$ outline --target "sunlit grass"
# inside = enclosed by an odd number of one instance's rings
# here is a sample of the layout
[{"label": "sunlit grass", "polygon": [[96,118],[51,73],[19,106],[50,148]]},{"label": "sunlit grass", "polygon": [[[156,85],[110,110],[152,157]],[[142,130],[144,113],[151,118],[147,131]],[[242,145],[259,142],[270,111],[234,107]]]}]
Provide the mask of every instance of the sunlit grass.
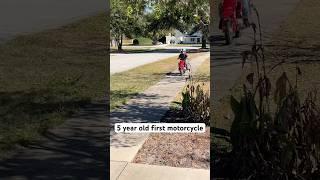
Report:
[{"label": "sunlit grass", "polygon": [[0,46],[0,112],[1,116],[0,121],[0,151],[4,152],[19,144],[24,145],[39,138],[47,129],[54,127],[62,123],[82,105],[91,101],[102,99],[105,96],[107,84],[106,75],[107,55],[106,40],[109,33],[106,28],[107,20],[105,15],[97,15],[60,28],[37,33],[19,36]]}]

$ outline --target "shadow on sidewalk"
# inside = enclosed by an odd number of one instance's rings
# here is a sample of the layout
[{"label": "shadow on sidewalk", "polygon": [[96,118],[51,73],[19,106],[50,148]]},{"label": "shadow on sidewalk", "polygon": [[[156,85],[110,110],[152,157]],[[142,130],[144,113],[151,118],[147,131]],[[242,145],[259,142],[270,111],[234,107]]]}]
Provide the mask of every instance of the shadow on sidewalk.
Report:
[{"label": "shadow on sidewalk", "polygon": [[[119,108],[111,113],[110,118],[111,116],[111,126],[117,123],[158,123],[161,119],[169,109],[169,105],[167,101],[159,102],[155,102],[155,100],[164,99],[169,97],[165,96],[161,96],[156,94],[153,95],[139,94],[135,99],[128,104],[124,106]],[[137,142],[144,138],[139,134],[124,134],[122,135],[116,134],[113,130],[110,135],[111,139],[111,145],[114,147],[129,147],[136,146]]]}]

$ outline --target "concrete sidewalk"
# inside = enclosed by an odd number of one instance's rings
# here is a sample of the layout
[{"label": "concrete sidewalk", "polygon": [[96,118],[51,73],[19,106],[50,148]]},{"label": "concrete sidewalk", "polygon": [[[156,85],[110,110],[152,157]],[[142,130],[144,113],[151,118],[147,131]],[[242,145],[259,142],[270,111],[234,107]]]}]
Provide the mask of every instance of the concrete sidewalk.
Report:
[{"label": "concrete sidewalk", "polygon": [[112,161],[110,164],[112,170],[110,176],[110,180],[196,180],[210,180],[210,170],[200,169],[182,168],[163,166],[148,165],[123,162],[116,162]]},{"label": "concrete sidewalk", "polygon": [[[155,85],[151,87],[137,97],[129,101],[127,105],[110,113],[110,118],[112,127],[116,123],[122,123],[159,122],[161,119],[169,109],[170,104],[185,85],[185,80],[186,76],[180,76],[177,70],[167,75],[163,80],[162,80]],[[120,170],[133,160],[135,156],[148,137],[149,134],[127,134],[121,133],[117,134],[113,131],[111,131],[110,140],[110,158],[113,168],[109,170],[113,177],[118,177],[120,172],[123,172]],[[192,67],[193,72],[207,59],[209,58],[209,53],[201,53],[201,55],[195,58],[190,62]]]},{"label": "concrete sidewalk", "polygon": [[[128,123],[159,122],[161,119],[169,109],[170,104],[185,85],[185,76],[180,76],[176,70],[172,74],[168,75],[162,80],[155,85],[151,87],[141,94],[135,98],[130,100],[127,105],[112,112],[111,111],[110,117],[111,127],[116,123]],[[110,159],[117,161],[124,161],[131,162],[138,151],[148,136],[147,134],[126,134],[122,133],[116,134],[111,130],[110,143]],[[197,57],[191,61],[191,65],[194,72],[205,60],[209,58],[209,53],[203,53],[203,55]]]}]

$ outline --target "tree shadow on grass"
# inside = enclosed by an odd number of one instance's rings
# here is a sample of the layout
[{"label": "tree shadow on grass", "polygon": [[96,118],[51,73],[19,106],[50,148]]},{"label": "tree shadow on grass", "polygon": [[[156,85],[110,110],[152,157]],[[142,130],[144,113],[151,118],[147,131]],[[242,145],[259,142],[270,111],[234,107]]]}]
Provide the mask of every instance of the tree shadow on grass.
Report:
[{"label": "tree shadow on grass", "polygon": [[122,107],[126,102],[129,99],[133,98],[139,94],[137,92],[133,92],[129,90],[112,90],[110,91],[111,103],[111,108],[112,110],[118,108]]}]

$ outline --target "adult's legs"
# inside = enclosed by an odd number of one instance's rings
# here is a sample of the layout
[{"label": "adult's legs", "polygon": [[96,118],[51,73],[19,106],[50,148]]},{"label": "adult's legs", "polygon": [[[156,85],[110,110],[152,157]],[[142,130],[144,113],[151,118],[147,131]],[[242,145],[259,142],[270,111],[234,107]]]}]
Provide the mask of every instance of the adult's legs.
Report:
[{"label": "adult's legs", "polygon": [[249,21],[250,11],[250,7],[249,0],[242,0],[242,8],[243,6],[242,12],[243,20],[245,25],[248,26],[249,26]]},{"label": "adult's legs", "polygon": [[243,12],[243,17],[246,18],[248,18],[250,13],[250,9],[249,0],[242,0],[243,11],[242,14]]}]

